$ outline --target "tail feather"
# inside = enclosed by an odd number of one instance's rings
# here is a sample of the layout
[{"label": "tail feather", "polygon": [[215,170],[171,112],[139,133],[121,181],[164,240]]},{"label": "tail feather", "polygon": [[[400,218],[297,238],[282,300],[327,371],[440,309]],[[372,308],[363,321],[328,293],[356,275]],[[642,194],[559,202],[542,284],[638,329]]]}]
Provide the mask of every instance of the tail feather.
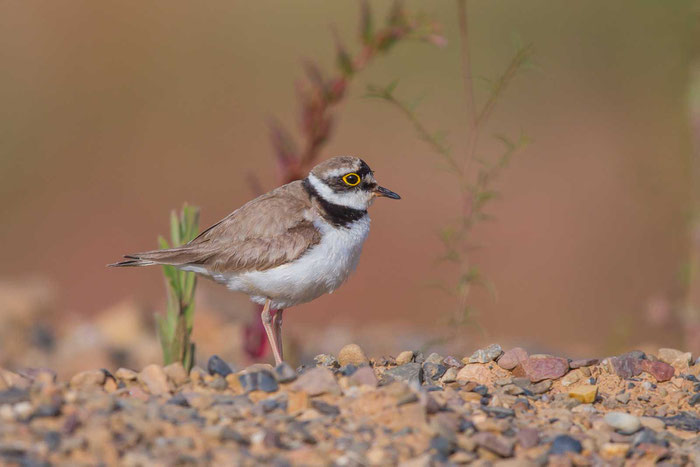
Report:
[{"label": "tail feather", "polygon": [[201,258],[201,254],[195,251],[191,248],[183,247],[160,250],[154,250],[141,253],[137,253],[123,256],[128,260],[107,265],[110,267],[134,267],[147,266],[159,264],[172,265],[176,266],[183,265],[195,262]]}]

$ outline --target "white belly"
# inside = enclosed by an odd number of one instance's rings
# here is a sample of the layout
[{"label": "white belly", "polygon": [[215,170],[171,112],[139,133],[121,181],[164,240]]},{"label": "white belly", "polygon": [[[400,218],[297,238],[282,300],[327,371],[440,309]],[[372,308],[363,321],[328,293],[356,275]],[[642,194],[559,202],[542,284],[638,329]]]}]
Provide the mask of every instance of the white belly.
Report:
[{"label": "white belly", "polygon": [[282,309],[312,300],[326,293],[331,293],[343,283],[357,266],[363,244],[369,232],[370,218],[367,216],[355,222],[348,228],[336,228],[321,219],[314,223],[321,233],[321,242],[311,248],[295,261],[264,271],[255,271],[215,278],[227,285],[229,289],[249,294],[254,302],[263,304],[268,298],[272,300],[271,308]]}]

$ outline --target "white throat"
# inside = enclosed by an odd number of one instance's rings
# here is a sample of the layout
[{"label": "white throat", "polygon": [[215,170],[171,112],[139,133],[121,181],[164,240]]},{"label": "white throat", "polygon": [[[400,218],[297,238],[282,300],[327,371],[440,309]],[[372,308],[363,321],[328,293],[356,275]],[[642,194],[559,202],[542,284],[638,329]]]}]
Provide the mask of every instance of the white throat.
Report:
[{"label": "white throat", "polygon": [[366,210],[371,203],[372,195],[366,191],[358,190],[350,191],[343,193],[337,193],[311,172],[308,176],[309,183],[324,200],[334,204],[359,210]]}]

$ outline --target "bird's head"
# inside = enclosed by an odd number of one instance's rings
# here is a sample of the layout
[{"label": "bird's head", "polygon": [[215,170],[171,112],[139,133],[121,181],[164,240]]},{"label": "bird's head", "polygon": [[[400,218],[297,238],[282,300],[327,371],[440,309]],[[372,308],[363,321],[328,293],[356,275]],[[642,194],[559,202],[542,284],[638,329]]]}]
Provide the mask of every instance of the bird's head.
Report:
[{"label": "bird's head", "polygon": [[348,156],[339,156],[327,160],[315,166],[308,175],[307,180],[311,187],[325,200],[330,203],[359,210],[366,210],[372,202],[375,197],[385,197],[393,199],[400,199],[399,195],[379,185],[375,179],[373,172],[367,164],[360,158]]}]

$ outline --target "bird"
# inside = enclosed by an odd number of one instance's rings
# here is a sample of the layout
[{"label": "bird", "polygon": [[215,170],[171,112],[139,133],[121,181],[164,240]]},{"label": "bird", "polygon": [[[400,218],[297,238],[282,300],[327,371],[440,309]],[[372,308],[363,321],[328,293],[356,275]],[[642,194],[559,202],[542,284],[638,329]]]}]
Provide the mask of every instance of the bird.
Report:
[{"label": "bird", "polygon": [[115,267],[136,267],[156,265],[170,265],[184,271],[192,272],[226,286],[229,290],[247,294],[253,302],[262,305],[261,319],[277,366],[283,362],[282,333],[283,310],[308,302],[339,288],[356,268],[370,228],[370,218],[367,210],[377,196],[400,200],[398,194],[378,184],[370,167],[360,157],[338,156],[323,161],[311,169],[306,178],[283,185],[248,202],[182,246],[125,255],[126,260],[108,265]]}]

